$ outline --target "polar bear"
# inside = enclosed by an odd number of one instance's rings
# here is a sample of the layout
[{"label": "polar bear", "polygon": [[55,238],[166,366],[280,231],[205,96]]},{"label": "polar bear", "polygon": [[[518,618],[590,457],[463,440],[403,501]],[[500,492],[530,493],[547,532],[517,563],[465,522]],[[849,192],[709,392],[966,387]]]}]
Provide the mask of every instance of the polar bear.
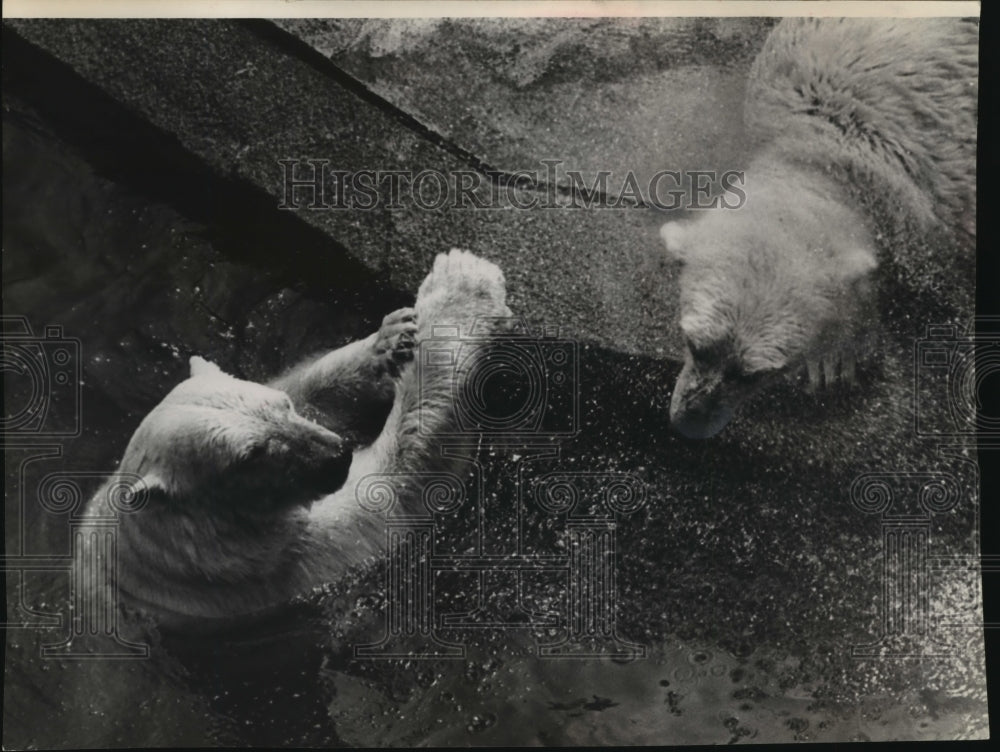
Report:
[{"label": "polar bear", "polygon": [[710,209],[694,219],[665,223],[660,234],[669,254],[680,262],[680,325],[686,344],[685,362],[671,398],[671,423],[686,437],[709,437],[725,427],[741,402],[787,371],[806,365],[811,388],[854,380],[856,352],[881,316],[874,294],[886,284],[899,288],[896,299],[922,297],[930,308],[943,305],[953,316],[969,315],[974,287],[975,170],[978,51],[978,22],[958,19],[809,19],[785,19],[773,30],[752,67],[743,116],[757,151],[746,171],[747,202],[741,209]]},{"label": "polar bear", "polygon": [[[448,325],[459,338],[434,340],[435,353],[458,347],[475,323],[477,337],[499,331],[511,314],[505,303],[505,282],[500,268],[463,250],[440,254],[419,290],[414,308],[387,315],[378,333],[302,364],[267,385],[240,380],[197,356],[191,359],[191,377],[179,384],[144,418],[130,441],[113,482],[130,479],[134,511],[121,515],[117,533],[117,587],[120,601],[174,630],[212,620],[228,620],[278,607],[312,587],[341,577],[349,569],[380,554],[384,533],[376,518],[360,508],[354,494],[359,481],[372,473],[400,474],[457,470],[461,458],[443,456],[436,437],[454,427],[454,400],[473,362],[454,369],[434,368],[421,375],[410,361],[437,325]],[[95,494],[85,514],[92,519],[108,518],[108,487]],[[418,483],[399,502],[414,505]],[[372,430],[372,414],[379,416],[380,429]]]}]

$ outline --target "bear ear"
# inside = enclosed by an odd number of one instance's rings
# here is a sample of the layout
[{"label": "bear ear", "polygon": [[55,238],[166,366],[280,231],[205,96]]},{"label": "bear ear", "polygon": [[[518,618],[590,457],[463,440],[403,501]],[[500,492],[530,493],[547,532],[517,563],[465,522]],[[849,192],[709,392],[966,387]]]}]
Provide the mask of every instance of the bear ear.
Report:
[{"label": "bear ear", "polygon": [[138,512],[155,499],[161,500],[167,497],[168,491],[165,483],[162,477],[155,473],[148,473],[141,477],[135,476],[129,480],[126,485],[117,487],[108,499],[114,512],[127,513]]},{"label": "bear ear", "polygon": [[140,482],[135,485],[135,492],[144,493],[151,495],[161,494],[165,493],[167,489],[166,484],[162,477],[154,471],[143,476]]},{"label": "bear ear", "polygon": [[219,367],[213,363],[199,356],[192,356],[189,361],[190,365],[190,377],[206,375],[219,375],[223,373]]},{"label": "bear ear", "polygon": [[667,251],[670,256],[676,260],[681,261],[686,260],[688,227],[685,222],[677,221],[664,223],[660,229],[660,236],[664,243]]},{"label": "bear ear", "polygon": [[873,252],[868,248],[857,246],[852,246],[841,253],[838,259],[838,267],[845,280],[849,282],[861,281],[868,277],[879,265]]}]

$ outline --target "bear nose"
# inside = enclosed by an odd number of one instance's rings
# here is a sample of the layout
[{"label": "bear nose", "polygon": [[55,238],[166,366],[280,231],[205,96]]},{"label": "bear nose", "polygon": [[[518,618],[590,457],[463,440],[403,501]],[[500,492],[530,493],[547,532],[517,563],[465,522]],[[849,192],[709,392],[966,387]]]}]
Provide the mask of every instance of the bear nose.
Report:
[{"label": "bear nose", "polygon": [[347,441],[332,431],[316,426],[312,432],[303,453],[306,463],[319,491],[329,493],[338,490],[345,483],[352,460],[352,449]]},{"label": "bear nose", "polygon": [[727,386],[718,370],[700,367],[693,361],[687,361],[677,379],[671,400],[670,411],[671,427],[674,432],[689,439],[703,439],[712,437],[723,429],[732,419],[734,412],[727,399]]},{"label": "bear nose", "polygon": [[331,493],[340,489],[346,482],[352,461],[352,455],[349,451],[340,455],[331,456],[317,468],[317,472],[321,493]]},{"label": "bear nose", "polygon": [[350,452],[346,441],[334,432],[322,429],[322,432],[317,436],[320,450],[332,455],[338,455],[349,454]]}]

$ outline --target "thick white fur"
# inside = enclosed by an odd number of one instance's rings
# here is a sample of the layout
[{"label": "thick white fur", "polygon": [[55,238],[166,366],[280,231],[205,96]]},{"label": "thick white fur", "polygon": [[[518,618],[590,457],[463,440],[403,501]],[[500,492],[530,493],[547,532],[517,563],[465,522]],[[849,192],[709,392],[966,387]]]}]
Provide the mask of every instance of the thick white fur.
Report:
[{"label": "thick white fur", "polygon": [[674,390],[670,413],[675,427],[691,437],[708,437],[724,427],[740,403],[785,371],[807,365],[811,387],[854,379],[856,353],[862,353],[877,321],[874,271],[919,295],[949,296],[957,311],[968,307],[969,289],[955,269],[971,269],[975,218],[975,172],[978,23],[959,19],[785,19],[775,27],[751,69],[744,116],[757,150],[747,169],[747,202],[742,208],[704,211],[692,220],[666,224],[660,234],[669,254],[683,263],[680,281],[681,327],[688,344],[686,362]]},{"label": "thick white fur", "polygon": [[[381,552],[384,534],[378,518],[359,507],[354,493],[358,480],[371,474],[461,471],[461,459],[444,459],[435,435],[453,428],[455,386],[467,371],[433,369],[420,385],[414,364],[402,365],[389,415],[373,444],[355,450],[346,481],[339,490],[324,497],[315,494],[316,471],[323,468],[325,450],[334,458],[345,446],[329,427],[337,424],[338,415],[320,414],[315,423],[300,416],[317,406],[303,403],[330,379],[370,379],[383,355],[374,336],[303,364],[274,383],[289,385],[295,405],[284,390],[235,379],[201,358],[192,358],[192,377],[180,384],[148,415],[134,434],[119,469],[125,479],[140,477],[149,494],[145,507],[133,513],[119,515],[117,588],[124,603],[142,609],[162,623],[176,625],[239,617],[278,605],[316,585],[332,581]],[[466,335],[479,317],[507,317],[504,278],[498,267],[463,250],[438,255],[416,298],[416,348],[440,325],[455,325]],[[89,516],[107,515],[110,482],[89,502]],[[401,504],[415,504],[420,485],[412,483]],[[460,346],[458,342],[435,342],[436,349]]]}]

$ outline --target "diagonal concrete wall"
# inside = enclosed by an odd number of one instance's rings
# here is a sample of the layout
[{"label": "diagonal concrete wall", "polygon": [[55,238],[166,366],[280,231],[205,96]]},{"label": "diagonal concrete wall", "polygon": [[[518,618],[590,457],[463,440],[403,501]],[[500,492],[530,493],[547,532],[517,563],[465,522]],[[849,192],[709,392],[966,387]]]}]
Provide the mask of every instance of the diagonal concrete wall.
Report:
[{"label": "diagonal concrete wall", "polygon": [[[447,173],[471,169],[461,150],[443,148],[355,88],[350,89],[317,52],[314,59],[262,22],[250,24],[232,21],[130,22],[100,21],[8,21],[8,26],[18,35],[70,66],[75,72],[173,138],[216,173],[261,188],[278,206],[284,186],[279,158],[323,158],[342,171],[438,169]],[[660,253],[656,230],[664,217],[653,209],[592,210],[517,210],[504,200],[497,209],[424,210],[404,197],[401,208],[383,211],[297,211],[297,218],[329,236],[331,260],[338,258],[337,246],[368,269],[383,271],[393,288],[414,290],[433,255],[445,247],[465,246],[501,264],[507,276],[513,306],[532,321],[560,325],[564,334],[629,353],[677,357],[679,349],[673,324],[675,318],[672,269]],[[279,258],[289,250],[275,246],[273,253]]]}]

